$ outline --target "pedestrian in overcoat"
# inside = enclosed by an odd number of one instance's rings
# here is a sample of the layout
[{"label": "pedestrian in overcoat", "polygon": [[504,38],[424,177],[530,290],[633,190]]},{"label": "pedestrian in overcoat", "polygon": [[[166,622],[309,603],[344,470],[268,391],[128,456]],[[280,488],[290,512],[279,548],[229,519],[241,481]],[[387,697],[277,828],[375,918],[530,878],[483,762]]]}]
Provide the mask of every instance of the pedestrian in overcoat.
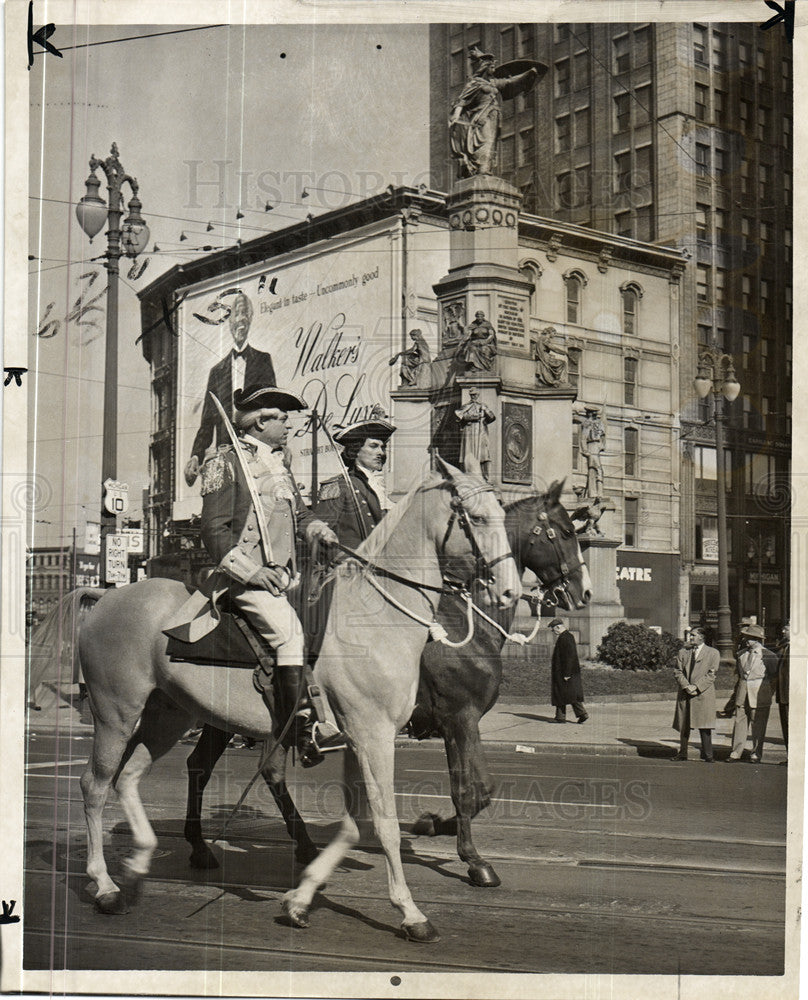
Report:
[{"label": "pedestrian in overcoat", "polygon": [[585,709],[580,666],[575,639],[569,631],[565,622],[559,618],[555,618],[547,625],[557,637],[551,660],[551,703],[555,708],[555,723],[566,722],[566,706],[571,704],[579,725],[585,723],[589,716]]},{"label": "pedestrian in overcoat", "polygon": [[680,735],[680,750],[673,760],[678,761],[687,760],[689,736],[692,728],[699,729],[701,744],[700,759],[711,764],[714,760],[712,734],[716,724],[715,680],[720,662],[719,650],[704,644],[704,630],[694,626],[687,635],[684,648],[678,652],[673,670],[679,687],[674,714],[673,727]]},{"label": "pedestrian in overcoat", "polygon": [[734,695],[735,709],[731,753],[727,760],[733,762],[741,760],[750,729],[752,741],[751,763],[759,763],[762,759],[765,736],[778,669],[778,659],[775,653],[763,645],[765,633],[760,625],[749,625],[740,631],[746,639],[746,646],[736,657],[736,683]]}]

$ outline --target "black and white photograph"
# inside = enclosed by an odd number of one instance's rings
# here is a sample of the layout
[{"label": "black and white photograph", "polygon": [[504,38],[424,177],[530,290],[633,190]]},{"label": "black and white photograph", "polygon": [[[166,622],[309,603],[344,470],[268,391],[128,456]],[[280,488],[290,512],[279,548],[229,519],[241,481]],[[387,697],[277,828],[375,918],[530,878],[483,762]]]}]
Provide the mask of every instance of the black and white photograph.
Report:
[{"label": "black and white photograph", "polygon": [[800,358],[794,353],[793,311],[808,308],[794,272],[802,134],[798,103],[806,18],[794,3],[445,3],[6,2],[1,785],[4,848],[1,991],[26,995],[491,998],[796,998],[800,990],[807,633],[801,608],[808,519],[799,431]]}]

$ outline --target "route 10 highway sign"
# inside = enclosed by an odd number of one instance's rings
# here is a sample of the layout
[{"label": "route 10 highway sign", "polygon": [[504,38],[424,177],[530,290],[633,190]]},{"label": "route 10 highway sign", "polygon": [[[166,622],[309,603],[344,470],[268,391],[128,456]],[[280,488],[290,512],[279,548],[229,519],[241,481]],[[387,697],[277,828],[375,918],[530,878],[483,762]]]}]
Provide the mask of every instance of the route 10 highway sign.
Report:
[{"label": "route 10 highway sign", "polygon": [[103,482],[104,490],[104,505],[106,510],[111,514],[116,515],[125,514],[129,508],[129,499],[128,495],[129,487],[127,483],[108,479]]}]

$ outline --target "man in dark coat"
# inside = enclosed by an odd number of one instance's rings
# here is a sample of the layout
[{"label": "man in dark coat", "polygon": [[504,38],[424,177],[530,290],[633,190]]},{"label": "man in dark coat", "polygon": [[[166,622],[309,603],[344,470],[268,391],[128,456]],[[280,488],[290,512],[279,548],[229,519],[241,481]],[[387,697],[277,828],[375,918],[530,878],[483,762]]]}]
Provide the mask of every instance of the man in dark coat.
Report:
[{"label": "man in dark coat", "polygon": [[678,652],[674,669],[675,676],[679,687],[672,727],[680,733],[680,749],[673,761],[683,761],[688,759],[688,744],[691,728],[699,729],[701,744],[701,760],[713,764],[712,732],[715,728],[716,710],[714,683],[720,663],[720,655],[718,650],[705,644],[704,630],[700,627],[692,627],[687,635],[684,648]]},{"label": "man in dark coat", "polygon": [[579,660],[575,640],[562,619],[556,617],[547,625],[557,637],[551,660],[551,703],[555,708],[555,723],[566,723],[566,705],[571,704],[579,725],[585,723],[589,717],[583,705],[584,697],[583,693]]},{"label": "man in dark coat", "polygon": [[218,411],[210,396],[212,392],[222,404],[228,414],[232,419],[234,392],[248,386],[270,387],[277,385],[271,354],[257,350],[246,342],[253,316],[253,308],[249,298],[239,290],[233,299],[228,320],[234,347],[225,357],[211,368],[204,397],[200,425],[192,446],[190,458],[184,470],[187,485],[192,486],[198,475],[206,452],[213,443],[215,433],[218,444],[227,444],[229,440]]},{"label": "man in dark coat", "polygon": [[354,549],[366,538],[392,505],[387,495],[382,471],[386,460],[387,442],[396,429],[392,423],[379,416],[336,431],[332,437],[343,449],[343,460],[348,476],[340,475],[322,483],[314,513],[335,531],[342,544]]}]

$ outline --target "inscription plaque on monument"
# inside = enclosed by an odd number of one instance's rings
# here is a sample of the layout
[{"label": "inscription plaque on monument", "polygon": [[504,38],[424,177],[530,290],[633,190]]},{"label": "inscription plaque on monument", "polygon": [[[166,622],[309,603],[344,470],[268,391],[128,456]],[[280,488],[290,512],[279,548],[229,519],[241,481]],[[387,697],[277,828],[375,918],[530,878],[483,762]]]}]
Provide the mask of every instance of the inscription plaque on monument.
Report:
[{"label": "inscription plaque on monument", "polygon": [[527,338],[525,318],[525,303],[523,299],[500,294],[498,298],[498,310],[496,328],[500,346],[522,348],[527,349]]},{"label": "inscription plaque on monument", "polygon": [[533,440],[533,411],[531,405],[502,402],[502,481],[512,483],[531,484]]}]

